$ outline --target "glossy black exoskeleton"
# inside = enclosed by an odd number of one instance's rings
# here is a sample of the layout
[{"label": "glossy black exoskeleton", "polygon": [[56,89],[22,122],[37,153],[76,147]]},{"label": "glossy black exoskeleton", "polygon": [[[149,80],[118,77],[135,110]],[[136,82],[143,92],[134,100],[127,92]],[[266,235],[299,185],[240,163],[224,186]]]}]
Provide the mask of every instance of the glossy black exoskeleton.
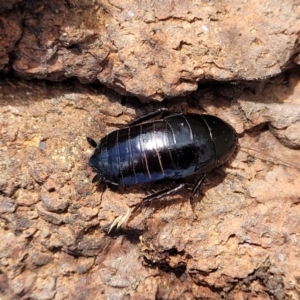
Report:
[{"label": "glossy black exoskeleton", "polygon": [[[237,143],[237,134],[231,126],[222,120],[212,115],[206,115],[174,113],[167,110],[159,110],[142,117],[128,124],[128,127],[111,132],[100,140],[98,144],[92,138],[87,138],[90,145],[96,148],[94,154],[90,157],[89,164],[97,174],[95,177],[108,183],[125,186],[155,181],[164,179],[179,180],[196,173],[202,174],[191,192],[191,198],[202,184],[206,173],[223,164],[229,159],[235,150]],[[163,197],[182,188],[185,184],[180,184],[176,187],[155,193],[143,199],[143,201],[149,201]]]}]

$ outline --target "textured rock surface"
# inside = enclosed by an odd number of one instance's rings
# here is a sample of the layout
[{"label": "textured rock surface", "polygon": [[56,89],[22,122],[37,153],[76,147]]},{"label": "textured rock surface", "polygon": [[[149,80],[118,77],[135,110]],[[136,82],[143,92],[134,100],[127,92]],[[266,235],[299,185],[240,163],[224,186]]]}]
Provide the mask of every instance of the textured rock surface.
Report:
[{"label": "textured rock surface", "polygon": [[[76,81],[59,84],[8,80],[0,82],[0,252],[0,299],[141,299],[243,299],[247,298],[272,299],[299,298],[300,272],[299,250],[300,244],[300,176],[299,155],[300,83],[298,74],[289,74],[261,84],[246,87],[241,85],[218,85],[202,87],[185,99],[174,100],[162,104],[177,110],[213,113],[228,121],[243,136],[238,140],[242,149],[223,167],[210,173],[201,192],[196,198],[194,214],[188,202],[189,192],[185,191],[161,203],[157,208],[149,207],[133,215],[123,230],[107,235],[107,228],[116,217],[123,214],[152,188],[159,190],[165,184],[111,190],[95,187],[91,182],[93,174],[86,162],[93,151],[86,142],[86,135],[98,139],[115,128],[116,124],[126,124],[136,112],[148,110],[133,99],[127,99],[127,106],[122,106],[120,96],[104,88],[83,88]],[[270,158],[269,154],[293,166],[285,166],[276,159]],[[244,149],[249,147],[263,153],[259,153]],[[280,138],[284,145],[275,138],[274,134]],[[270,127],[260,125],[268,122]]]},{"label": "textured rock surface", "polygon": [[144,98],[161,100],[188,93],[197,89],[198,83],[208,80],[226,81],[231,80],[249,80],[268,77],[279,73],[292,62],[299,63],[299,50],[300,6],[298,0],[290,1],[221,1],[137,1],[133,0],[119,1],[42,1],[16,1],[1,1],[0,8],[1,17],[0,68],[5,70],[10,56],[12,67],[18,75],[25,78],[46,78],[52,80],[59,80],[70,77],[76,77],[82,82],[93,82],[97,80],[119,92],[128,93]]}]

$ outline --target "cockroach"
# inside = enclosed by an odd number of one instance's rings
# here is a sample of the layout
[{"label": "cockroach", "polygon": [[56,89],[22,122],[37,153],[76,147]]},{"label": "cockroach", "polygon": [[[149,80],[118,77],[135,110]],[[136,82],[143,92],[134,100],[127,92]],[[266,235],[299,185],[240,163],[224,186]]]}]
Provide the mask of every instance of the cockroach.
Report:
[{"label": "cockroach", "polygon": [[[237,146],[237,134],[233,127],[219,118],[208,114],[176,113],[163,109],[143,116],[129,123],[127,127],[111,132],[100,140],[98,144],[91,138],[87,138],[88,143],[96,149],[89,160],[89,164],[97,174],[92,181],[100,180],[110,184],[126,186],[169,179],[175,181],[179,181],[193,174],[199,174],[199,178],[191,191],[190,200],[194,196],[204,180],[206,173],[227,162],[234,152]],[[149,202],[166,196],[179,190],[184,187],[185,183],[181,183],[176,186],[152,194],[144,198],[141,203]]]}]

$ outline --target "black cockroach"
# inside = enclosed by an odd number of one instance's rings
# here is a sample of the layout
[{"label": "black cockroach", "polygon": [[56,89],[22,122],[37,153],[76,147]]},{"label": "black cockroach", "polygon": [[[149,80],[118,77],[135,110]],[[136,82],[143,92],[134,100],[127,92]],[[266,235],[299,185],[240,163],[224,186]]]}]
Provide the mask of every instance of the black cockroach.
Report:
[{"label": "black cockroach", "polygon": [[[178,181],[196,173],[201,175],[192,190],[190,197],[193,197],[203,182],[206,173],[226,162],[235,151],[237,144],[237,135],[234,128],[219,118],[211,115],[186,113],[174,113],[164,109],[143,116],[129,123],[128,127],[111,132],[100,140],[98,144],[91,138],[86,138],[90,145],[96,148],[94,153],[89,160],[89,164],[97,174],[94,179],[102,180],[110,184],[125,186],[168,179]],[[182,183],[175,187],[157,192],[144,198],[141,203],[147,202],[164,197],[181,189],[186,185]]]}]

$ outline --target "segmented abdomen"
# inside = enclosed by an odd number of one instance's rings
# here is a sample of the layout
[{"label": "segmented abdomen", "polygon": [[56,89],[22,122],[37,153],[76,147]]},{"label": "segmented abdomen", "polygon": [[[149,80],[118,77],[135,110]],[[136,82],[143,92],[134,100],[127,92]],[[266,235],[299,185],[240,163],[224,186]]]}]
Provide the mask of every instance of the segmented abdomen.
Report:
[{"label": "segmented abdomen", "polygon": [[94,155],[90,160],[95,160],[92,164],[98,163],[101,174],[106,181],[122,185],[129,185],[154,181],[166,178],[173,179],[183,178],[194,173],[196,169],[198,159],[198,155],[192,131],[188,122],[183,115],[178,115],[170,118],[141,124],[112,132],[102,139]]}]

